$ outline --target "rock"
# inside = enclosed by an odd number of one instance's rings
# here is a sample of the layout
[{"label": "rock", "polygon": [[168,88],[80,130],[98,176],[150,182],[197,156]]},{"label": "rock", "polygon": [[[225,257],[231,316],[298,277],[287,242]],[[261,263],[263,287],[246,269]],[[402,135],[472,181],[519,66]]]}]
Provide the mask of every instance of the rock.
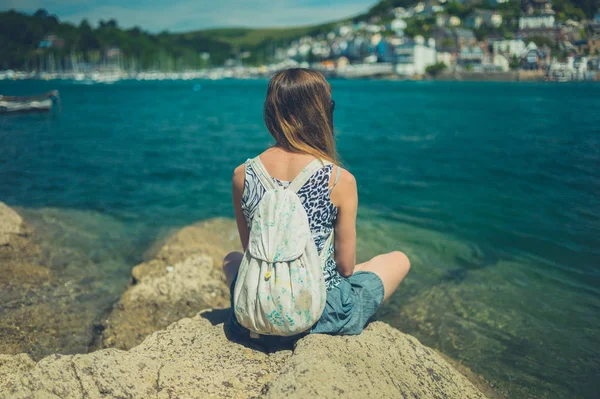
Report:
[{"label": "rock", "polygon": [[227,397],[233,398],[270,397],[304,398],[309,397],[336,398],[340,397],[423,398],[485,398],[474,386],[433,351],[409,336],[400,332],[381,322],[372,323],[360,336],[339,336],[311,335],[300,340],[293,350],[264,351],[250,343],[242,344],[228,340],[223,324],[217,322],[228,318],[228,311],[203,312],[195,317],[182,319],[163,330],[153,333],[138,346],[128,351],[106,349],[88,354],[68,356],[52,355],[33,365],[26,355],[0,356],[0,398],[28,398],[33,397],[56,398],[145,398],[152,397],[163,398],[184,397],[188,398]]},{"label": "rock", "polygon": [[22,219],[20,215],[4,203],[0,201],[0,246],[8,245],[11,240],[13,236],[22,234],[24,231],[24,224]]},{"label": "rock", "polygon": [[298,342],[294,349],[294,354],[282,369],[280,374],[269,388],[267,398],[305,398],[309,397],[330,398],[334,397],[363,398],[367,397],[382,398],[484,398],[483,394],[433,350],[424,346],[415,338],[399,331],[382,322],[374,322],[368,326],[362,334],[357,336],[335,337],[323,335],[310,335]]},{"label": "rock", "polygon": [[[167,266],[158,261],[151,261],[161,265],[164,270],[163,274],[154,273],[146,277],[142,277],[125,292],[105,323],[104,338],[103,343],[105,347],[116,347],[122,349],[128,349],[139,343],[151,333],[165,327],[174,321],[197,313],[199,309],[210,307],[228,307],[227,296],[228,289],[222,278],[216,276],[212,258],[204,255],[193,255],[183,261]],[[166,271],[169,266],[172,271]]]},{"label": "rock", "polygon": [[152,332],[164,328],[174,321],[196,314],[200,308],[223,308],[229,306],[229,290],[220,266],[223,257],[229,252],[240,248],[235,222],[227,219],[212,219],[182,229],[156,244],[148,251],[146,256],[155,258],[134,267],[132,273],[132,283],[103,324],[102,346],[128,349],[138,344]]}]

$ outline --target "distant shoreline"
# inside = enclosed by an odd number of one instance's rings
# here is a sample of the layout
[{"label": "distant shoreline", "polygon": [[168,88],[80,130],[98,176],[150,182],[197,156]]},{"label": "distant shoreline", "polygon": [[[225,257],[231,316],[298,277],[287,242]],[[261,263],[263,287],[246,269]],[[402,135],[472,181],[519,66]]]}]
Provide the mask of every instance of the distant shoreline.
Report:
[{"label": "distant shoreline", "polygon": [[[535,83],[600,83],[600,79],[590,80],[572,80],[564,82],[548,79],[542,74],[524,74],[520,72],[507,72],[491,73],[469,72],[459,72],[461,73],[445,74],[434,77],[430,76],[414,77],[405,77],[397,75],[370,76],[356,77],[346,77],[333,74],[326,74],[327,79],[334,80],[357,81],[379,81],[412,82],[426,81],[431,82],[496,82],[500,83],[505,82],[516,83],[520,82]],[[271,75],[256,75],[258,76],[236,77],[227,77],[213,78],[202,76],[194,77],[174,76],[151,78],[122,77],[107,79],[102,78],[98,79],[75,79],[71,77],[49,77],[31,76],[13,79],[0,79],[0,83],[5,82],[30,81],[55,82],[55,81],[66,82],[82,85],[104,84],[108,85],[120,82],[148,81],[153,82],[166,81],[175,82],[180,81],[197,82],[237,80],[235,81],[252,80],[268,80]],[[164,73],[164,75],[176,75],[174,74]]]}]

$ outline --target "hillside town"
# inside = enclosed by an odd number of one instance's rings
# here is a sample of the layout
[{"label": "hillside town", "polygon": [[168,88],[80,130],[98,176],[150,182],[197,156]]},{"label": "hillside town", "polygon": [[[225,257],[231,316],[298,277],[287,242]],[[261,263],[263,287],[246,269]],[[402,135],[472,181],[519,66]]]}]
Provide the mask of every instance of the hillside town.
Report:
[{"label": "hillside town", "polygon": [[[378,75],[396,75],[400,77],[418,79],[428,76],[497,78],[515,76],[511,71],[519,72],[518,76],[527,79],[544,79],[560,81],[575,80],[597,80],[600,76],[600,11],[589,21],[568,20],[559,22],[549,0],[525,0],[522,12],[517,21],[504,20],[500,11],[476,8],[464,19],[449,14],[443,1],[432,1],[420,2],[409,8],[397,8],[390,10],[390,20],[385,23],[380,23],[381,18],[374,18],[370,21],[342,25],[323,37],[304,37],[287,48],[278,50],[277,60],[294,59],[309,60],[313,66],[346,77]],[[422,34],[411,36],[408,29],[411,20],[433,20],[432,28]],[[486,30],[498,32],[509,26],[515,26],[515,30],[504,29],[505,34],[492,33],[479,38],[477,33]],[[503,3],[507,0],[494,0],[498,3]]]},{"label": "hillside town", "polygon": [[[550,0],[522,0],[516,13],[507,12],[509,0],[493,0],[486,4],[487,8],[478,8],[478,0],[463,0],[459,3],[445,0],[427,0],[406,8],[391,8],[382,15],[371,16],[367,20],[340,22],[330,32],[294,39],[282,46],[272,48],[267,62],[257,65],[248,61],[252,55],[251,51],[241,49],[222,65],[180,71],[160,70],[146,70],[124,65],[119,47],[105,49],[101,62],[93,64],[72,60],[69,70],[57,70],[52,59],[44,60],[44,65],[28,72],[0,71],[0,79],[40,78],[45,79],[66,78],[80,81],[110,83],[123,79],[143,80],[249,78],[266,76],[281,68],[297,65],[319,69],[330,77],[353,78],[492,80],[600,81],[600,11],[591,19],[580,18],[572,19],[557,14]],[[60,48],[65,41],[56,35],[48,35],[39,45],[39,49]],[[200,56],[209,63],[212,54],[201,52]],[[459,11],[467,6],[469,12],[461,18]]]}]

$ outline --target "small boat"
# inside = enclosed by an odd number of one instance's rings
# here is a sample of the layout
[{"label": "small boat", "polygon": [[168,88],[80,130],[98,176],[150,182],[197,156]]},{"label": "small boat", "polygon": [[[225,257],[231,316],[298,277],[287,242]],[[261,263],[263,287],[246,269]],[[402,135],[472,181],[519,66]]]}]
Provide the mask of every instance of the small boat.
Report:
[{"label": "small boat", "polygon": [[56,104],[61,104],[58,90],[54,90],[43,94],[32,96],[6,96],[0,95],[0,114],[25,113],[39,113],[50,112]]}]

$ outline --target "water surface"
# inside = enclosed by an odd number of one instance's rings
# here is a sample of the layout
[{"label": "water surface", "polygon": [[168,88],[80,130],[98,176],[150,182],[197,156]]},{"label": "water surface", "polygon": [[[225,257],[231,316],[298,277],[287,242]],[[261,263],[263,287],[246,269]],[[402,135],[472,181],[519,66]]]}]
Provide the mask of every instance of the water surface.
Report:
[{"label": "water surface", "polygon": [[[486,378],[507,397],[594,398],[600,388],[600,244],[600,85],[427,82],[381,82],[333,81],[336,134],[344,164],[357,178],[359,189],[359,257],[362,261],[381,252],[400,249],[412,259],[412,272],[392,299],[377,316],[458,360]],[[217,216],[231,216],[230,181],[233,168],[272,142],[262,123],[261,113],[267,81],[202,82],[198,92],[190,82],[122,82],[112,85],[81,85],[65,82],[0,82],[2,94],[28,94],[58,88],[62,94],[63,112],[57,116],[0,117],[0,199],[13,206],[25,207],[35,222],[49,213],[94,232],[92,239],[75,239],[73,234],[62,242],[90,255],[94,295],[86,298],[92,303],[118,299],[118,287],[125,287],[130,266],[156,237],[168,229]],[[60,270],[63,261],[49,265]],[[80,276],[80,270],[62,270]]]}]

